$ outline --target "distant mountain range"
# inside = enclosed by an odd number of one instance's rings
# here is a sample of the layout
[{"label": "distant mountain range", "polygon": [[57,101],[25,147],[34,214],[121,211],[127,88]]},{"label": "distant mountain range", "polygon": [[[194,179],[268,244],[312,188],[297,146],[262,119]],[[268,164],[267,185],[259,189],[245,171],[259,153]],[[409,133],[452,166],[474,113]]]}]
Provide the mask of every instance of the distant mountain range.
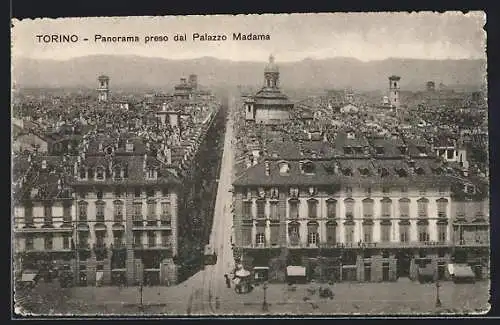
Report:
[{"label": "distant mountain range", "polygon": [[[110,85],[111,89],[148,88],[170,91],[180,78],[193,73],[198,75],[199,83],[207,87],[246,86],[259,86],[263,84],[263,72],[266,62],[240,62],[207,57],[185,60],[175,60],[134,56],[115,56],[98,55],[76,58],[64,61],[31,59],[25,58],[13,58],[13,81],[21,88],[47,87],[80,88],[95,88],[97,84],[97,75],[106,74],[111,78]],[[339,57],[328,59],[306,59],[296,62],[277,62],[280,68],[282,87],[292,89],[308,88],[341,89],[347,87],[360,90],[385,90],[388,86],[388,76],[393,74],[401,76],[401,89],[415,91],[425,89],[425,83],[430,80],[435,81],[436,86],[442,83],[451,88],[457,87],[472,90],[479,89],[484,82],[486,74],[486,61],[481,59],[445,60],[431,60],[390,58],[385,60],[364,62],[356,59]]]}]

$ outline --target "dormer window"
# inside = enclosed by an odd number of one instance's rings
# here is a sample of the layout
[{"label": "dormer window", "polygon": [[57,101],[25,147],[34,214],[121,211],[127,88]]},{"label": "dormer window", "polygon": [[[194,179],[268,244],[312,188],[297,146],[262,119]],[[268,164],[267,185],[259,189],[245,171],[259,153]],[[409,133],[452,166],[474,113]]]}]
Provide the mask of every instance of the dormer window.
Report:
[{"label": "dormer window", "polygon": [[104,154],[110,155],[112,154],[114,150],[112,146],[107,146],[104,151],[106,153]]},{"label": "dormer window", "polygon": [[157,177],[157,172],[156,170],[151,168],[147,172],[147,178],[150,179],[156,179]]},{"label": "dormer window", "polygon": [[312,162],[308,161],[309,162],[304,162],[303,166],[302,164],[302,169],[305,174],[314,174],[315,172],[315,166]]},{"label": "dormer window", "polygon": [[264,198],[265,196],[265,189],[262,187],[261,186],[258,190],[258,193],[260,198]]},{"label": "dormer window", "polygon": [[419,156],[427,156],[427,152],[425,146],[417,146],[417,149],[419,153]]},{"label": "dormer window", "polygon": [[297,187],[294,187],[290,188],[290,196],[294,198],[297,198],[299,195],[299,189]]},{"label": "dormer window", "polygon": [[343,172],[344,176],[352,176],[353,174],[352,170],[350,168],[347,168],[343,169]]},{"label": "dormer window", "polygon": [[353,131],[349,131],[348,133],[347,131],[347,138],[350,139],[355,139],[355,133]]},{"label": "dormer window", "polygon": [[271,154],[272,159],[273,158],[278,158],[278,153],[274,152]]},{"label": "dormer window", "polygon": [[425,174],[425,170],[421,167],[419,167],[415,169],[415,173],[418,175],[423,175]]},{"label": "dormer window", "polygon": [[370,176],[370,171],[367,167],[363,167],[359,169],[360,174],[363,176]]},{"label": "dormer window", "polygon": [[380,175],[381,177],[385,177],[389,176],[389,171],[385,168],[381,168],[380,171]]},{"label": "dormer window", "polygon": [[96,172],[96,179],[99,180],[104,180],[104,168],[102,167],[97,167]]},{"label": "dormer window", "polygon": [[87,172],[88,176],[89,179],[93,179],[94,177],[94,170],[91,168],[89,168]]},{"label": "dormer window", "polygon": [[352,148],[348,146],[347,146],[345,147],[344,148],[344,154],[349,155],[353,153]]},{"label": "dormer window", "polygon": [[272,188],[271,191],[271,198],[276,199],[279,197],[279,192],[278,188]]},{"label": "dormer window", "polygon": [[401,155],[405,155],[407,151],[407,147],[405,146],[399,146],[398,148],[400,152]]},{"label": "dormer window", "polygon": [[286,175],[289,174],[289,170],[290,170],[289,164],[285,162],[281,162],[279,165],[280,174],[282,175]]},{"label": "dormer window", "polygon": [[378,147],[375,147],[376,153],[378,155],[383,155],[384,153],[384,148],[380,146],[376,146]]},{"label": "dormer window", "polygon": [[116,166],[114,169],[114,176],[115,180],[120,180],[122,177],[122,170],[120,166]]},{"label": "dormer window", "polygon": [[356,154],[363,154],[363,152],[364,152],[362,147],[354,147],[354,150]]},{"label": "dormer window", "polygon": [[406,177],[408,176],[408,172],[403,168],[399,168],[397,171],[398,176],[401,177]]},{"label": "dormer window", "polygon": [[86,169],[84,168],[80,168],[79,173],[79,178],[82,179],[86,179],[87,175]]}]

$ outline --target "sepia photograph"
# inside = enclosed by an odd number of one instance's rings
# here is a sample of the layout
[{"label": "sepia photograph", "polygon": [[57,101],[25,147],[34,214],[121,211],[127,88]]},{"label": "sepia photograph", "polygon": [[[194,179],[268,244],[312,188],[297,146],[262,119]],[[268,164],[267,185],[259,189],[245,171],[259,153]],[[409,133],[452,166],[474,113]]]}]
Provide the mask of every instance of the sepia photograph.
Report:
[{"label": "sepia photograph", "polygon": [[268,317],[358,315],[485,315],[490,309],[490,209],[487,71],[485,12],[387,12],[63,18],[12,19],[11,54],[12,300],[14,317],[80,317],[129,316],[150,317],[253,316]]}]

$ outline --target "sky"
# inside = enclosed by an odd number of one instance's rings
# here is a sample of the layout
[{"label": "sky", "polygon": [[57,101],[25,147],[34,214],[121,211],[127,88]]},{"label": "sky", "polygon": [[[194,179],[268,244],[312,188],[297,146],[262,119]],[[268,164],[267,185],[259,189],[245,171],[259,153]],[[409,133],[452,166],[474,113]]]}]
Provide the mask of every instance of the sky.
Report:
[{"label": "sky", "polygon": [[[434,13],[430,12],[414,13],[355,13],[240,15],[141,17],[110,17],[13,20],[12,37],[12,57],[64,60],[83,56],[100,54],[111,55],[134,55],[175,59],[188,59],[208,56],[236,61],[265,61],[271,52],[280,61],[298,61],[306,58],[319,59],[338,57],[352,57],[363,61],[380,60],[388,58],[445,59],[467,59],[486,58],[486,32],[482,29],[486,22],[486,15],[480,11],[466,14],[459,12]],[[80,40],[75,43],[40,43],[36,36],[46,34],[77,34]],[[140,43],[103,43],[93,41],[96,34],[104,36],[139,36]],[[270,34],[270,40],[254,41],[233,41],[232,34],[239,33]],[[192,41],[192,33],[223,34],[229,39],[222,42]],[[169,41],[144,43],[144,37],[168,35]],[[187,34],[187,42],[173,42],[174,34]]]}]

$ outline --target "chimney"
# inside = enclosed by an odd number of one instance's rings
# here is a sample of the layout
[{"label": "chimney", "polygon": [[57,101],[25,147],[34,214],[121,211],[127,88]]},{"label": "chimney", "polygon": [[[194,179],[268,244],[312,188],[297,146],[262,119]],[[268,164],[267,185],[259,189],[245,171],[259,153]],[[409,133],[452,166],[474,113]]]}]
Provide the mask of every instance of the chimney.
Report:
[{"label": "chimney", "polygon": [[303,172],[303,162],[301,162],[303,161],[299,162],[299,168],[302,174]]},{"label": "chimney", "polygon": [[339,167],[338,163],[335,163],[334,168],[334,173],[337,174],[339,173]]},{"label": "chimney", "polygon": [[270,165],[269,161],[265,161],[265,170],[266,176],[270,176]]},{"label": "chimney", "polygon": [[41,169],[47,169],[47,162],[46,160],[42,160],[41,165]]}]

